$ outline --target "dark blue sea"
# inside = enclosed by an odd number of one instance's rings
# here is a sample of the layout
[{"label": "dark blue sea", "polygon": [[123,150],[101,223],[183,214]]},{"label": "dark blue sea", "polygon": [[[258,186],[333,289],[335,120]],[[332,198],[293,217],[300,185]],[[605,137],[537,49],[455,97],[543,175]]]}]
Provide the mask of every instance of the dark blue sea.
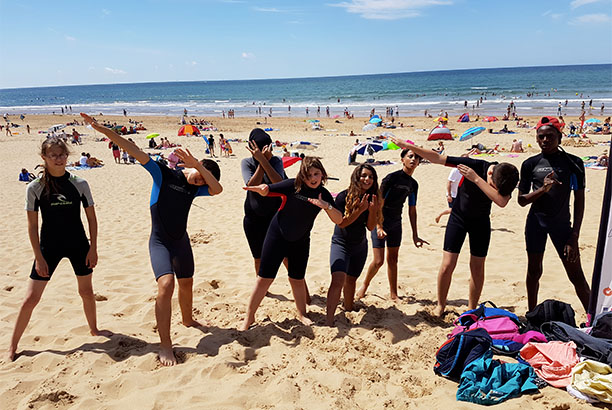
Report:
[{"label": "dark blue sea", "polygon": [[311,117],[317,116],[317,106],[323,116],[328,106],[332,115],[341,114],[346,109],[357,116],[366,116],[373,107],[379,112],[390,106],[401,116],[422,116],[425,109],[435,115],[441,110],[453,115],[467,111],[487,115],[501,115],[510,101],[514,101],[519,115],[555,114],[561,101],[563,115],[578,115],[584,100],[587,109],[592,98],[593,114],[599,114],[603,102],[607,116],[612,110],[612,64],[585,65],[455,70],[333,77],[252,80],[220,81],[168,82],[0,89],[0,112],[13,114],[24,113],[61,113],[61,107],[70,106],[73,112],[83,111],[93,113],[122,114],[124,109],[131,115],[180,115],[187,109],[189,115],[204,116],[219,116],[233,108],[236,116],[257,116],[260,108],[263,115],[278,116],[305,116],[307,107]]}]

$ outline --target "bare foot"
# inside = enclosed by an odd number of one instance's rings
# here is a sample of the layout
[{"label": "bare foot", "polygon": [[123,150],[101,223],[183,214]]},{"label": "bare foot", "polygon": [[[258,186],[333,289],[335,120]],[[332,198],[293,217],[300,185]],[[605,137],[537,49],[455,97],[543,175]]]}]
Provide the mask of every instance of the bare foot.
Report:
[{"label": "bare foot", "polygon": [[445,307],[438,305],[434,308],[433,313],[436,317],[442,317],[444,314]]},{"label": "bare foot", "polygon": [[200,328],[204,326],[204,325],[197,321],[193,319],[188,320],[190,321],[183,320],[182,323],[185,327],[191,327]]},{"label": "bare foot", "polygon": [[363,287],[360,287],[358,291],[357,291],[355,296],[356,300],[363,299],[361,298],[365,297],[366,292],[366,288],[362,286]]},{"label": "bare foot", "polygon": [[159,359],[160,363],[164,366],[173,366],[177,364],[177,361],[172,348],[171,346],[169,347],[160,346],[159,355]]},{"label": "bare foot", "polygon": [[91,335],[94,336],[101,336],[105,337],[110,338],[114,333],[108,330],[104,330],[92,329],[94,330],[90,330]]},{"label": "bare foot", "polygon": [[313,321],[306,316],[298,315],[298,320],[303,324],[307,326],[311,326],[313,323]]},{"label": "bare foot", "polygon": [[254,323],[255,321],[254,319],[246,318],[242,325],[237,329],[240,331],[245,331],[249,329]]},{"label": "bare foot", "polygon": [[399,300],[399,298],[397,294],[398,293],[391,293],[390,296],[390,300],[395,302]]}]

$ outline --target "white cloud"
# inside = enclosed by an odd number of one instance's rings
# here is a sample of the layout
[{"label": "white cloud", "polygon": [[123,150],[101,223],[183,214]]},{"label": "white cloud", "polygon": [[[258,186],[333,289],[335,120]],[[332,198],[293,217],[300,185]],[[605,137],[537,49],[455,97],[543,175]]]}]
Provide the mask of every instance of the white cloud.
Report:
[{"label": "white cloud", "polygon": [[254,59],[255,57],[256,56],[252,53],[250,52],[242,52],[241,55],[242,58],[246,60]]},{"label": "white cloud", "polygon": [[579,16],[573,20],[572,24],[593,24],[608,23],[612,21],[611,15],[600,13],[598,14],[590,14]]},{"label": "white cloud", "polygon": [[117,75],[121,75],[126,74],[126,72],[120,69],[111,68],[109,67],[105,67],[104,70],[112,74]]},{"label": "white cloud", "polygon": [[76,38],[68,35],[66,35],[64,36],[67,41],[76,41]]},{"label": "white cloud", "polygon": [[286,10],[282,10],[275,8],[254,7],[253,7],[253,10],[261,12],[276,13],[282,13],[286,12]]},{"label": "white cloud", "polygon": [[573,0],[572,2],[571,0],[570,7],[573,9],[586,5],[593,3],[599,2],[601,0]]},{"label": "white cloud", "polygon": [[347,12],[357,14],[366,19],[393,20],[420,16],[420,9],[440,5],[448,5],[452,4],[452,0],[352,0],[339,3],[328,4],[328,6],[345,8]]}]

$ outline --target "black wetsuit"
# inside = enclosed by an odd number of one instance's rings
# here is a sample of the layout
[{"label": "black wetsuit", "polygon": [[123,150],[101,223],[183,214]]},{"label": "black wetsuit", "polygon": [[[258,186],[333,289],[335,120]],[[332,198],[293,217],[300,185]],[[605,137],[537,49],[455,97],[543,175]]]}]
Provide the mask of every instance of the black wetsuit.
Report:
[{"label": "black wetsuit", "polygon": [[[277,197],[264,197],[254,192],[247,191],[244,207],[245,215],[243,221],[243,226],[253,258],[257,259],[261,258],[261,254],[266,234],[271,221],[281,204],[281,199]],[[242,160],[241,165],[241,170],[244,181],[246,185],[255,172],[259,164],[254,158],[250,157]],[[270,165],[280,175],[282,179],[286,179],[287,177],[284,171],[282,160],[274,156],[269,161]],[[272,182],[264,172],[262,183],[269,184]]]},{"label": "black wetsuit", "polygon": [[279,267],[285,257],[287,257],[289,276],[294,279],[304,279],[309,254],[310,240],[310,233],[316,217],[322,208],[310,203],[308,199],[317,199],[321,193],[323,201],[333,204],[334,200],[328,190],[321,185],[314,189],[303,184],[300,192],[296,192],[295,179],[288,179],[278,183],[269,185],[269,196],[281,196],[282,204],[270,223],[263,247],[258,275],[264,278],[275,278]]},{"label": "black wetsuit", "polygon": [[[443,250],[453,253],[460,253],[466,234],[469,234],[470,254],[477,257],[486,257],[489,248],[491,231],[490,220],[490,214],[492,201],[475,183],[463,178],[460,184],[451,212],[445,233]],[[446,166],[455,166],[463,164],[473,169],[479,177],[486,181],[489,167],[498,163],[462,157],[447,157]]]},{"label": "black wetsuit", "polygon": [[404,204],[407,198],[409,206],[416,206],[418,187],[417,181],[411,176],[407,174],[401,169],[387,175],[383,180],[381,184],[381,191],[384,201],[382,212],[383,216],[383,229],[387,235],[384,239],[378,239],[376,230],[372,231],[371,236],[373,248],[384,248],[386,243],[386,247],[400,247],[402,238],[402,213]]},{"label": "black wetsuit", "polygon": [[188,183],[182,171],[171,169],[159,162],[150,160],[142,166],[153,176],[153,186],[150,201],[150,209],[152,221],[152,228],[149,243],[150,258],[156,280],[166,274],[176,274],[176,278],[188,278],[193,277],[194,267],[194,260],[189,238],[186,229],[189,211],[193,200],[196,196],[209,195],[208,186],[196,186]]},{"label": "black wetsuit", "polygon": [[531,206],[527,218],[525,230],[526,247],[528,253],[544,253],[547,235],[549,235],[559,255],[563,256],[563,250],[571,234],[570,213],[570,207],[569,200],[571,191],[583,190],[585,186],[585,177],[583,161],[579,157],[559,151],[551,155],[538,154],[525,160],[521,167],[521,177],[519,185],[519,191],[521,195],[525,195],[542,187],[544,179],[550,172],[554,171],[554,178],[561,182],[560,186],[555,183],[549,191],[538,198]]},{"label": "black wetsuit", "polygon": [[30,275],[31,279],[48,281],[62,258],[68,257],[77,276],[84,276],[92,273],[92,269],[86,266],[86,257],[90,246],[81,220],[80,207],[87,208],[94,205],[89,186],[85,180],[66,172],[62,177],[50,177],[51,185],[56,187],[56,191],[49,195],[39,177],[27,185],[26,205],[25,210],[30,211],[40,211],[42,215],[42,224],[40,234],[40,245],[42,254],[48,266],[49,277],[42,277],[37,274],[34,263]]},{"label": "black wetsuit", "polygon": [[[365,210],[354,222],[342,229],[336,224],[331,242],[330,255],[330,269],[331,273],[338,272],[344,272],[348,275],[357,278],[361,274],[367,258],[367,250],[366,227],[369,214],[369,210]],[[348,191],[344,190],[337,195],[335,202],[335,207],[344,214],[346,206],[346,199]]]}]

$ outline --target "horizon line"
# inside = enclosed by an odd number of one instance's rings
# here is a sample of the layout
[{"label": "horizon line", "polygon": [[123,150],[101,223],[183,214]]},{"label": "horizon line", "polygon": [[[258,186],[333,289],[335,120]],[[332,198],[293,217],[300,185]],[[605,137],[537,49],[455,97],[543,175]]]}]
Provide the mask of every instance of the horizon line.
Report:
[{"label": "horizon line", "polygon": [[510,69],[524,68],[571,67],[605,65],[612,65],[612,61],[605,63],[569,64],[529,66],[493,67],[459,68],[431,70],[421,70],[402,72],[371,73],[353,74],[315,76],[293,77],[259,78],[233,79],[197,80],[156,81],[132,82],[104,83],[78,84],[53,85],[13,87],[0,88],[0,91],[7,90],[42,88],[75,87],[88,86],[105,86],[135,84],[152,84],[175,83],[210,82],[228,82],[251,81],[290,80],[322,79],[329,78],[340,78],[347,77],[370,76],[406,74],[445,72],[477,70]]}]

